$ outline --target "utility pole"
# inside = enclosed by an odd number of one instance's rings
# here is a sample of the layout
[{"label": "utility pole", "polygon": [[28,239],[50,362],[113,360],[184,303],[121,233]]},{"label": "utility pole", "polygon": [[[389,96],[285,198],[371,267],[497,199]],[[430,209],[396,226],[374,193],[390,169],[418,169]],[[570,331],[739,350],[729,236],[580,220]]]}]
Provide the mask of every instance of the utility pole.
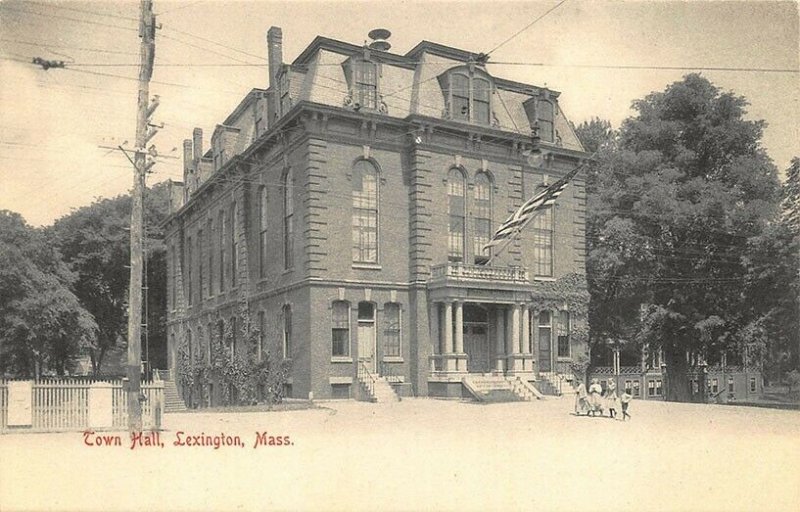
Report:
[{"label": "utility pole", "polygon": [[136,143],[134,159],[134,180],[133,184],[130,238],[130,279],[129,290],[127,376],[128,382],[127,394],[128,416],[128,430],[132,433],[142,431],[141,382],[141,348],[142,302],[143,238],[143,196],[145,185],[145,177],[148,166],[146,144],[153,134],[148,134],[148,122],[155,108],[149,105],[149,83],[152,75],[154,58],[155,17],[152,10],[152,0],[140,0],[140,22],[139,35],[141,39],[136,134]]}]

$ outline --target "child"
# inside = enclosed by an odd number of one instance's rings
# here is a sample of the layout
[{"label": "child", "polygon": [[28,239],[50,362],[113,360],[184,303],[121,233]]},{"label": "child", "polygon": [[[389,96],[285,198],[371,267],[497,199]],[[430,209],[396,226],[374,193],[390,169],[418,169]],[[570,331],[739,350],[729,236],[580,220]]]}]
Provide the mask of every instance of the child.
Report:
[{"label": "child", "polygon": [[621,402],[623,415],[622,420],[625,421],[625,418],[632,418],[628,412],[628,408],[629,404],[632,399],[632,395],[627,392],[627,390],[621,395],[620,400]]}]

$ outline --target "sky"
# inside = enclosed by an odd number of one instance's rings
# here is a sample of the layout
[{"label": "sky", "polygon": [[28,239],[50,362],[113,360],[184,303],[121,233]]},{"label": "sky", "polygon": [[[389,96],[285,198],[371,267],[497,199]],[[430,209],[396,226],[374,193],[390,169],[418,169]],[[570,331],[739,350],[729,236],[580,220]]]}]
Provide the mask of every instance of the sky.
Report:
[{"label": "sky", "polygon": [[[607,119],[616,127],[632,114],[631,103],[697,70],[724,91],[732,91],[749,99],[748,118],[767,121],[762,144],[780,170],[787,168],[792,157],[800,155],[800,43],[797,2],[727,1],[660,2],[548,1],[515,2],[441,1],[301,2],[184,0],[177,2],[153,0],[158,22],[155,68],[150,92],[162,98],[153,120],[165,126],[152,141],[161,155],[179,157],[183,139],[190,138],[193,126],[203,128],[207,144],[216,124],[222,122],[251,88],[267,88],[266,31],[273,25],[283,29],[284,61],[289,63],[318,35],[362,45],[371,29],[379,27],[391,30],[392,53],[404,54],[423,39],[471,51],[491,53],[488,70],[496,76],[560,90],[560,107],[576,125],[595,116]],[[134,146],[138,58],[138,2],[46,2],[0,0],[0,208],[20,212],[31,225],[43,226],[96,199],[128,193],[133,183],[132,168],[124,153],[99,146]],[[182,163],[178,158],[160,158],[147,184],[182,179]],[[66,68],[44,70],[30,63],[34,57],[65,61]]]}]

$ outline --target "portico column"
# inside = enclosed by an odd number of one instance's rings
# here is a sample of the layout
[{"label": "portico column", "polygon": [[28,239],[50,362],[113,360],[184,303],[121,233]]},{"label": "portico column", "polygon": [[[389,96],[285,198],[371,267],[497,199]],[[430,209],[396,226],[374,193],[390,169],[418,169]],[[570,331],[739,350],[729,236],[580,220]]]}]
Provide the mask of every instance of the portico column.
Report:
[{"label": "portico column", "polygon": [[522,331],[521,346],[520,353],[524,353],[528,354],[531,353],[530,338],[530,314],[527,305],[524,304],[520,306],[522,309]]},{"label": "portico column", "polygon": [[501,372],[504,370],[504,366],[503,362],[505,346],[505,309],[498,305],[496,311],[496,371]]},{"label": "portico column", "polygon": [[[512,330],[513,332],[512,311],[515,309],[512,307],[508,307],[503,310],[504,315],[505,319],[505,330],[504,334],[505,342],[505,355],[509,356],[514,353],[513,339]],[[510,366],[507,366],[507,369],[510,369]]]},{"label": "portico column", "polygon": [[521,309],[519,305],[515,305],[512,309],[512,323],[511,327],[512,341],[511,345],[512,347],[512,353],[519,353],[520,345],[520,309]]},{"label": "portico column", "polygon": [[[436,355],[441,354],[442,350],[439,323],[439,303],[433,301],[430,305],[429,321],[430,329],[430,342],[432,346],[431,354]],[[436,370],[435,360],[432,357],[431,362],[431,370],[432,372]]]},{"label": "portico column", "polygon": [[444,326],[444,348],[443,353],[448,354],[453,353],[453,326],[452,303],[446,301],[445,305]]},{"label": "portico column", "polygon": [[455,302],[455,327],[454,325],[455,333],[455,353],[461,354],[464,352],[463,335],[463,302]]}]

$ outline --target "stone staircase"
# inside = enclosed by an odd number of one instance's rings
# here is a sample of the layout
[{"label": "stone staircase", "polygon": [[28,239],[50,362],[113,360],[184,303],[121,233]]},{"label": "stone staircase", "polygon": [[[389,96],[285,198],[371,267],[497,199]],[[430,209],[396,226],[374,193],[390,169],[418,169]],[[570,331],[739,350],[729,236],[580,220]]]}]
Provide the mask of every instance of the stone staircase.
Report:
[{"label": "stone staircase", "polygon": [[369,401],[375,403],[384,403],[399,402],[400,398],[385,377],[378,376],[367,369],[363,363],[359,363],[358,380],[361,387],[359,395],[362,400]]},{"label": "stone staircase", "polygon": [[480,375],[467,375],[461,380],[464,386],[478,401],[490,403],[522,401],[530,401],[543,398],[542,394],[527,382],[519,378],[488,374]]},{"label": "stone staircase", "polygon": [[568,381],[564,375],[554,372],[540,372],[538,380],[536,382],[536,386],[543,394],[553,396],[571,395],[575,393],[575,390],[571,382]]},{"label": "stone staircase", "polygon": [[185,412],[187,408],[182,398],[181,398],[176,385],[174,381],[170,380],[164,380],[164,413]]}]

